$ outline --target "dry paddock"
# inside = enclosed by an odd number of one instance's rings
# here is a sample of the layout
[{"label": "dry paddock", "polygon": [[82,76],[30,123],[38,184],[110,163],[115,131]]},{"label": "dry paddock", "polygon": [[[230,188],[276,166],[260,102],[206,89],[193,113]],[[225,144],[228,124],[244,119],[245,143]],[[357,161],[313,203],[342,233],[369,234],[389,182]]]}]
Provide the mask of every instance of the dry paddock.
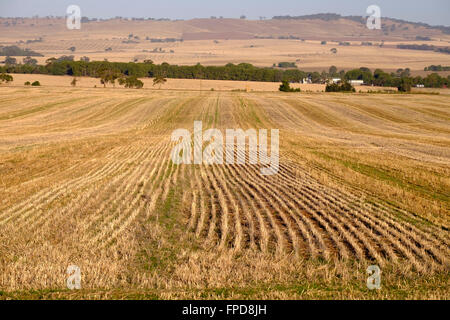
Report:
[{"label": "dry paddock", "polygon": [[[94,79],[83,79],[80,83],[92,88],[52,87],[52,83],[70,82],[70,78],[49,78],[31,75],[16,80],[42,80],[44,87],[0,86],[0,297],[137,298],[429,298],[448,299],[449,268],[450,104],[447,95],[329,94],[316,93],[286,94],[275,92],[211,92],[93,88]],[[259,165],[174,165],[170,160],[172,130],[180,128],[192,129],[195,120],[203,121],[204,128],[280,128],[280,171],[274,176],[260,176]],[[372,292],[365,287],[367,265],[378,264],[383,272],[383,289]],[[66,269],[71,263],[81,267],[83,291],[66,291]]]},{"label": "dry paddock", "polygon": [[[174,79],[167,79],[167,82],[160,87],[159,85],[153,86],[153,78],[141,78],[144,83],[144,89],[157,90],[172,90],[213,91],[233,91],[266,92],[277,92],[281,83],[271,82],[262,82],[215,80]],[[58,76],[30,74],[11,74],[15,80],[11,83],[1,85],[3,86],[24,87],[24,83],[28,81],[31,83],[38,80],[43,87],[71,87],[71,83],[74,78],[69,76]],[[77,77],[77,82],[76,87],[83,88],[103,88],[104,86],[100,83],[100,79],[88,77]],[[325,85],[319,84],[292,84],[292,88],[301,88],[302,91],[309,92],[321,92],[325,91]],[[385,87],[357,86],[355,88],[358,92],[377,91],[397,91],[397,88]],[[117,89],[122,87],[116,84]],[[108,83],[108,87],[114,87]]]}]

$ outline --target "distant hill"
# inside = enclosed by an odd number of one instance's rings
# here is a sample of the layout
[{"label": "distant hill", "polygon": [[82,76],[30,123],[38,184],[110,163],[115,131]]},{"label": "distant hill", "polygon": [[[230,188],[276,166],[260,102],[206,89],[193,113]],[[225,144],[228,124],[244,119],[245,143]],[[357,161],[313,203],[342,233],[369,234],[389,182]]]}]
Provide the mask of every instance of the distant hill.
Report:
[{"label": "distant hill", "polygon": [[[330,21],[344,19],[354,21],[359,23],[366,24],[367,18],[362,16],[342,16],[338,14],[328,13],[318,14],[298,16],[274,16],[273,19],[284,20],[317,20]],[[403,24],[403,25],[407,24],[412,25],[415,27],[424,27],[430,29],[440,30],[445,34],[450,34],[450,27],[446,26],[432,26],[428,24],[419,22],[412,22],[400,19],[390,18],[385,17],[382,19],[394,23]]]},{"label": "distant hill", "polygon": [[76,32],[70,32],[66,27],[65,19],[61,17],[33,18],[0,18],[0,41],[4,42],[9,40],[18,39],[27,41],[44,36],[46,40],[53,38],[66,39],[69,33],[71,37],[84,38],[104,38],[108,36],[124,37],[131,33],[142,38],[173,38],[187,40],[197,40],[246,39],[261,38],[338,41],[360,41],[371,40],[400,41],[449,38],[450,32],[450,27],[438,26],[433,26],[423,23],[416,23],[390,18],[382,18],[382,30],[369,30],[366,26],[366,18],[358,16],[344,16],[326,13],[302,16],[276,16],[271,19],[263,20],[230,19],[224,18],[183,20],[153,19],[131,19],[117,18],[105,20],[83,18],[82,29]]}]

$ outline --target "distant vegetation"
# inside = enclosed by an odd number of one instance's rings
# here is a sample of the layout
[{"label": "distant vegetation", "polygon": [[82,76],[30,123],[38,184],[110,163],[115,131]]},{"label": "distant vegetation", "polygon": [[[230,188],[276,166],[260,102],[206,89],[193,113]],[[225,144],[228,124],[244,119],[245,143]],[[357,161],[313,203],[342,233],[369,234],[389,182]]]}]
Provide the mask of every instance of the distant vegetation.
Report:
[{"label": "distant vegetation", "polygon": [[283,36],[274,37],[276,36],[261,36],[255,35],[254,38],[257,39],[271,39],[288,40],[298,40],[305,41],[305,40],[297,36],[291,35]]},{"label": "distant vegetation", "polygon": [[168,81],[167,80],[163,75],[156,75],[154,79],[153,80],[153,86],[154,86],[158,85],[160,90],[161,88],[161,86]]},{"label": "distant vegetation", "polygon": [[7,83],[11,82],[13,81],[13,77],[10,75],[3,73],[1,73],[0,76],[0,84],[4,82]]},{"label": "distant vegetation", "polygon": [[416,36],[416,40],[421,41],[431,41],[432,39],[430,37],[426,36]]},{"label": "distant vegetation", "polygon": [[146,37],[146,41],[147,40],[153,43],[164,43],[169,42],[167,43],[176,42],[183,42],[183,39],[173,38],[154,38]]},{"label": "distant vegetation", "polygon": [[402,78],[398,86],[397,87],[399,92],[410,92],[411,90],[412,85],[411,84],[411,80],[408,78]]},{"label": "distant vegetation", "polygon": [[327,84],[325,92],[355,92],[355,88],[348,82],[347,81],[343,81],[339,83],[331,83]]},{"label": "distant vegetation", "polygon": [[7,56],[4,61],[5,64],[8,65],[13,65],[17,64],[17,59],[12,57]]},{"label": "distant vegetation", "polygon": [[397,48],[402,49],[417,50],[432,51],[450,54],[450,47],[439,47],[431,45],[421,44],[423,45],[413,44],[399,44],[398,46],[397,44]]},{"label": "distant vegetation", "polygon": [[286,92],[299,92],[302,90],[299,88],[294,88],[290,87],[290,85],[289,81],[285,80],[283,80],[282,83],[279,88],[279,91]]},{"label": "distant vegetation", "polygon": [[43,55],[39,53],[33,51],[29,49],[22,49],[17,46],[0,46],[0,56],[38,56],[42,57]]},{"label": "distant vegetation", "polygon": [[[344,80],[363,80],[366,85],[400,87],[403,78],[408,78],[412,85],[422,85],[429,87],[437,88],[450,85],[450,75],[446,78],[434,73],[423,78],[419,76],[411,77],[409,68],[399,69],[395,72],[387,73],[380,69],[372,71],[364,67],[347,71],[338,71],[336,67],[332,67],[328,72],[307,72],[297,69],[262,68],[246,63],[236,65],[231,63],[224,66],[203,66],[199,64],[192,66],[185,66],[171,65],[167,63],[154,64],[149,61],[147,63],[95,61],[90,62],[82,61],[73,61],[73,56],[64,56],[57,59],[55,58],[48,59],[46,65],[37,65],[19,64],[0,67],[0,73],[48,74],[53,75],[69,75],[74,77],[87,76],[100,78],[106,73],[118,79],[120,75],[140,78],[149,77],[153,78],[159,75],[163,75],[167,78],[189,79],[228,80],[274,82],[288,81],[297,83],[308,77],[312,83],[325,83],[331,78],[340,78]],[[111,80],[105,78],[106,83]]]},{"label": "distant vegetation", "polygon": [[124,85],[127,88],[134,88],[138,89],[143,87],[144,85],[144,83],[135,76],[131,76],[127,77],[120,77],[118,81],[120,85]]},{"label": "distant vegetation", "polygon": [[288,16],[290,15],[282,16],[274,16],[273,19],[280,20],[318,20],[329,21],[338,20],[344,17],[338,14],[327,13],[323,13],[323,14],[319,13],[319,14],[306,15],[300,16]]},{"label": "distant vegetation", "polygon": [[33,43],[39,43],[43,42],[43,38],[41,37],[37,38],[39,39],[27,40],[25,41],[21,40],[17,43],[21,44],[24,43],[28,44]]},{"label": "distant vegetation", "polygon": [[32,58],[29,56],[27,56],[27,57],[23,59],[23,63],[27,65],[37,65],[37,61],[38,62],[36,59]]},{"label": "distant vegetation", "polygon": [[297,64],[296,66],[295,62],[279,62],[278,65],[279,68],[297,68]]},{"label": "distant vegetation", "polygon": [[433,65],[430,66],[426,67],[425,66],[424,71],[450,71],[450,66]]}]

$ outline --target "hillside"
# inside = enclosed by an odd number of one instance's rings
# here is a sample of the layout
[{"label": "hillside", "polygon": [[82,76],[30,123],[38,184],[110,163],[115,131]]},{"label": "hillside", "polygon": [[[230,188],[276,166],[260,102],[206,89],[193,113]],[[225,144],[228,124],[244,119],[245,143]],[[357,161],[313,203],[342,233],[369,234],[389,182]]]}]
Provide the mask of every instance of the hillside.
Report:
[{"label": "hillside", "polygon": [[[412,71],[421,72],[423,68],[433,64],[450,65],[450,55],[441,53],[410,50],[398,50],[396,46],[403,43],[414,44],[427,44],[439,47],[448,47],[450,39],[448,28],[434,27],[392,19],[383,19],[383,30],[369,30],[361,17],[342,17],[334,15],[317,15],[295,18],[277,17],[267,20],[221,19],[165,20],[124,19],[96,20],[84,18],[81,30],[67,30],[65,18],[0,18],[0,46],[14,45],[40,53],[45,56],[37,59],[39,63],[45,63],[46,59],[63,55],[74,55],[76,60],[86,55],[92,60],[103,60],[127,62],[150,59],[158,63],[221,65],[232,63],[248,62],[260,66],[269,67],[281,61],[296,62],[302,69],[319,70],[328,69],[332,64],[345,69],[364,66],[392,70],[409,67]],[[338,48],[338,54],[331,54],[331,48]],[[348,42],[351,46],[342,46],[342,42]],[[327,45],[321,45],[321,41],[326,41]],[[370,42],[370,46],[361,44]],[[72,46],[76,51],[69,51]]]},{"label": "hillside", "polygon": [[56,18],[0,18],[1,41],[15,41],[21,37],[38,37],[53,38],[68,37],[95,38],[100,39],[107,35],[114,34],[115,37],[127,37],[129,32],[141,37],[168,38],[181,38],[185,40],[214,39],[251,39],[257,37],[298,37],[302,39],[319,40],[415,40],[417,36],[436,38],[449,38],[450,31],[448,27],[433,27],[423,24],[388,18],[382,19],[383,25],[382,30],[370,30],[366,27],[364,17],[343,17],[336,15],[315,15],[300,17],[275,17],[269,20],[219,19],[200,19],[171,21],[167,20],[120,19],[100,20],[84,18],[82,30],[75,32],[66,29],[66,20],[62,17]]}]

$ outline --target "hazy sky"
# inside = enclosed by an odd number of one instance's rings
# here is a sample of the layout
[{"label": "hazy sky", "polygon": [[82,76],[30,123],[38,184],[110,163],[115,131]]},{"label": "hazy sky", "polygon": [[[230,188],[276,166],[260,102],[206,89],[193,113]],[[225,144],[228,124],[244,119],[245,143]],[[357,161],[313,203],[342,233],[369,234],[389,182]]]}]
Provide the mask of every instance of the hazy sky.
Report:
[{"label": "hazy sky", "polygon": [[80,6],[83,16],[105,18],[117,16],[128,17],[146,17],[179,19],[202,18],[213,16],[238,17],[243,14],[252,19],[256,19],[260,16],[271,17],[275,15],[301,15],[317,13],[338,13],[344,15],[366,15],[366,9],[369,5],[376,4],[381,8],[382,16],[390,17],[420,22],[424,22],[435,25],[450,25],[450,0],[285,0],[281,1],[267,0],[164,0],[157,1],[153,0],[129,0],[125,1],[107,0],[0,0],[0,16],[4,17],[17,16],[31,16],[35,15],[44,16],[51,15],[64,17],[67,6],[73,4]]}]

